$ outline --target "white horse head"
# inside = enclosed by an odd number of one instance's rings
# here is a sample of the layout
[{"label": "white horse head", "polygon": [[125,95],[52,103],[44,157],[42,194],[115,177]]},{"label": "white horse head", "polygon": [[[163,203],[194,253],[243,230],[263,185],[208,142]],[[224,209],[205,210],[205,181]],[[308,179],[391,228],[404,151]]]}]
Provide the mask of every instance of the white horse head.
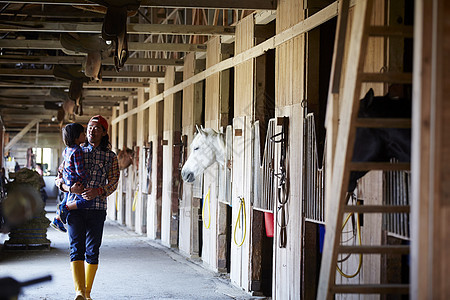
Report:
[{"label": "white horse head", "polygon": [[187,182],[192,182],[210,166],[215,162],[219,163],[221,166],[225,166],[226,154],[224,141],[221,134],[210,128],[205,128],[196,126],[197,132],[190,146],[190,154],[182,169],[181,174],[183,180]]}]

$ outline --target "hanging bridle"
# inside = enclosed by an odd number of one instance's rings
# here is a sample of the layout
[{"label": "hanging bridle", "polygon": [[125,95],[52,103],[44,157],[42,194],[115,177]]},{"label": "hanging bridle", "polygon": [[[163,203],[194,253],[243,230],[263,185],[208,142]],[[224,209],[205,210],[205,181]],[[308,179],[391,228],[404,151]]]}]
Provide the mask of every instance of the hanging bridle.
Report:
[{"label": "hanging bridle", "polygon": [[[278,224],[280,227],[280,248],[286,248],[287,237],[286,204],[288,200],[287,179],[286,160],[286,156],[288,140],[288,129],[289,121],[288,117],[284,117],[278,119],[278,126],[281,122],[282,128],[281,132],[271,137],[270,140],[275,143],[280,143],[281,148],[280,150],[279,173],[272,174],[278,178],[277,198],[278,200],[278,211],[280,211],[281,215],[280,223]],[[279,140],[275,139],[279,137]]]},{"label": "hanging bridle", "polygon": [[185,156],[187,144],[187,135],[183,135],[182,134],[180,143],[174,144],[173,147],[180,147],[180,158],[178,167],[179,173],[178,192],[178,198],[179,202],[182,201],[183,188],[183,184],[181,175],[181,171],[186,160],[186,154]]}]

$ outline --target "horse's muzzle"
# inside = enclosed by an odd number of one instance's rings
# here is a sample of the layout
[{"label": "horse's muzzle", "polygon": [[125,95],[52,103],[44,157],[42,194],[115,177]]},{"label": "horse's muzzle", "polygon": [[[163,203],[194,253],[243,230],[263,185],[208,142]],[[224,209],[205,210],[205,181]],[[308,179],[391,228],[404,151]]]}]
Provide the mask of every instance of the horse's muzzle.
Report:
[{"label": "horse's muzzle", "polygon": [[189,183],[194,181],[195,179],[194,173],[190,172],[182,172],[181,176],[182,176],[183,181],[188,182],[189,182]]}]

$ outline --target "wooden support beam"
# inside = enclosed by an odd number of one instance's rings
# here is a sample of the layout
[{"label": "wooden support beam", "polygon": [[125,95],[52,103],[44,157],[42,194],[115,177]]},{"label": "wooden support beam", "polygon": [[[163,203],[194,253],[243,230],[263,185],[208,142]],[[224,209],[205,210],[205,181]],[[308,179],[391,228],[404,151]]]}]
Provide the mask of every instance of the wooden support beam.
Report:
[{"label": "wooden support beam", "polygon": [[[68,81],[50,81],[46,82],[42,81],[30,81],[28,82],[18,82],[14,83],[6,82],[0,82],[0,88],[11,87],[25,87],[40,88],[44,87],[53,88],[68,88],[71,83]],[[141,87],[147,87],[146,83],[142,82],[110,82],[104,81],[100,83],[85,83],[82,88],[126,88],[133,89]]]},{"label": "wooden support beam", "polygon": [[[18,63],[41,64],[76,64],[78,65],[84,63],[85,59],[85,55],[75,56],[36,56],[14,55],[0,55],[0,64],[14,64]],[[139,65],[152,66],[150,65],[167,66],[171,65],[178,66],[183,66],[183,59],[168,59],[146,58],[128,58],[125,65]],[[102,65],[114,65],[113,59],[114,58],[111,57],[102,59]]]},{"label": "wooden support beam", "polygon": [[[272,10],[276,10],[277,6],[277,1],[271,0],[248,0],[244,1],[240,0],[229,0],[225,1],[219,0],[194,0],[196,1],[188,0],[142,0],[140,6],[143,7],[170,7],[193,8],[208,8],[229,9]],[[0,3],[19,3],[42,4],[72,5],[94,5],[96,4],[82,0],[10,0],[12,1],[4,0],[0,0]]]},{"label": "wooden support beam", "polygon": [[[164,72],[155,72],[133,71],[122,71],[118,72],[114,71],[102,71],[102,77],[105,78],[164,78]],[[0,76],[12,76],[10,77],[16,76],[23,77],[21,76],[38,77],[54,77],[52,70],[36,69],[20,69],[4,68],[0,68]]]},{"label": "wooden support beam", "polygon": [[5,153],[9,151],[27,132],[35,125],[42,120],[38,118],[35,118],[16,135],[15,135],[5,147]]},{"label": "wooden support beam", "polygon": [[[83,91],[83,96],[86,97],[92,96],[113,97],[127,97],[131,95],[135,95],[138,94],[134,91],[117,91],[97,89],[96,90],[92,89],[87,90]],[[11,88],[7,89],[3,87],[0,91],[0,96],[19,96],[23,95],[28,96],[31,89],[17,89]],[[50,96],[50,89],[35,88],[31,93],[35,96]]]},{"label": "wooden support beam", "polygon": [[[204,45],[183,44],[179,43],[176,44],[172,43],[147,43],[129,42],[128,47],[129,51],[163,51],[186,52],[206,52],[206,46]],[[63,48],[59,40],[22,40],[2,39],[0,42],[0,48],[11,49],[39,49],[58,50],[62,50]]]},{"label": "wooden support beam", "polygon": [[[180,35],[234,35],[235,30],[233,26],[194,25],[159,24],[144,24],[132,23],[127,25],[127,34],[157,34]],[[100,34],[102,29],[102,23],[98,22],[91,22],[87,23],[79,22],[75,23],[71,22],[48,22],[26,21],[19,22],[9,22],[0,26],[0,32],[52,32],[59,33],[68,32]]]}]

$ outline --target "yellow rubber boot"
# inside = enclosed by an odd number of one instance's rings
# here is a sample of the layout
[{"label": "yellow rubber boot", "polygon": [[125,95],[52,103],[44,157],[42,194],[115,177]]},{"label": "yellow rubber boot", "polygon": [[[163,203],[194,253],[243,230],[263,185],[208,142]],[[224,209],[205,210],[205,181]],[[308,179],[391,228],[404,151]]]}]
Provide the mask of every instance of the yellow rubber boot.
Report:
[{"label": "yellow rubber boot", "polygon": [[98,264],[90,264],[86,263],[85,266],[85,277],[86,285],[85,294],[86,300],[92,300],[90,297],[90,293],[92,289],[93,284],[97,269],[98,269]]},{"label": "yellow rubber boot", "polygon": [[85,273],[84,262],[83,260],[80,260],[76,261],[72,261],[71,264],[71,268],[76,294],[75,300],[85,300]]}]

